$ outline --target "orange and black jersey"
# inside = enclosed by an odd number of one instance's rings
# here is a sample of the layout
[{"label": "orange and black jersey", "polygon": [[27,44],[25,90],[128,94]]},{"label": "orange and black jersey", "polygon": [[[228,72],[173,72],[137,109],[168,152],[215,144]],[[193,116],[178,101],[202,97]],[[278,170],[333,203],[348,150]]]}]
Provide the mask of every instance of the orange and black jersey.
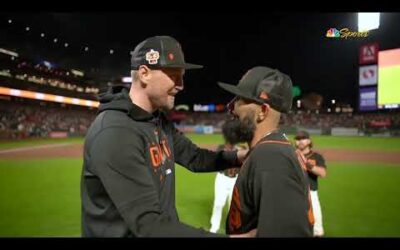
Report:
[{"label": "orange and black jersey", "polygon": [[[323,156],[320,154],[314,151],[310,151],[309,153],[305,155],[306,158],[308,162],[309,162],[313,165],[317,165],[315,166],[326,168],[325,160]],[[308,176],[310,185],[310,189],[313,191],[317,191],[318,189],[318,176],[308,171]]]},{"label": "orange and black jersey", "polygon": [[[232,166],[236,160],[236,152],[215,152],[199,148],[181,133],[176,130],[172,123],[162,113],[158,112],[151,114],[133,104],[126,89],[118,93],[108,93],[102,97],[98,115],[89,129],[86,138],[84,148],[84,162],[81,183],[82,215],[82,235],[88,237],[139,237],[143,236],[154,237],[179,237],[218,236],[179,222],[175,204],[175,162],[194,172],[202,172],[219,171]],[[192,189],[188,185],[187,190]]]},{"label": "orange and black jersey", "polygon": [[311,237],[314,220],[312,212],[309,190],[305,169],[304,161],[290,144],[285,135],[278,131],[263,138],[256,146],[252,148],[240,171],[238,178],[235,185],[230,209],[227,221],[226,232],[231,234],[245,233],[257,227],[257,237]]}]

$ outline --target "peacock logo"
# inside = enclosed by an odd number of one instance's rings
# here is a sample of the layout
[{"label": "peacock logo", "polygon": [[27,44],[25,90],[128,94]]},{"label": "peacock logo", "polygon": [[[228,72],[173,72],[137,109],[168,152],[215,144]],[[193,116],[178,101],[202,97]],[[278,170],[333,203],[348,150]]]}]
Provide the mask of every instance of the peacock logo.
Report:
[{"label": "peacock logo", "polygon": [[339,30],[338,30],[335,28],[330,28],[326,33],[326,37],[331,38],[338,38],[340,37],[340,33]]}]

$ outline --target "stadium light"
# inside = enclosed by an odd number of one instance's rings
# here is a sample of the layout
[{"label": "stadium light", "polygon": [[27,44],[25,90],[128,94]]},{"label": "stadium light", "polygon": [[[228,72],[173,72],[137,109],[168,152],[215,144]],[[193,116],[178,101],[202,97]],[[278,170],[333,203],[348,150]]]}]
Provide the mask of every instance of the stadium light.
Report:
[{"label": "stadium light", "polygon": [[9,18],[8,23],[11,24],[12,22],[11,18],[10,20]]},{"label": "stadium light", "polygon": [[368,13],[358,13],[358,30],[359,32],[363,32],[375,29],[378,29],[380,24],[380,13],[378,12],[372,12]]},{"label": "stadium light", "polygon": [[52,68],[52,64],[51,63],[47,61],[43,61],[43,64],[48,68]]},{"label": "stadium light", "polygon": [[301,100],[297,100],[297,108],[300,108],[301,106]]},{"label": "stadium light", "polygon": [[8,50],[3,48],[0,48],[0,53],[3,53],[9,55],[13,57],[17,57],[19,56],[18,53],[17,53],[13,51]]},{"label": "stadium light", "polygon": [[30,27],[26,27],[25,30],[28,31],[30,30]]},{"label": "stadium light", "polygon": [[332,104],[335,104],[336,100],[335,102],[335,99],[333,99],[331,100]]},{"label": "stadium light", "polygon": [[114,52],[114,50],[112,49],[110,49],[110,54],[113,54]]},{"label": "stadium light", "polygon": [[68,43],[65,43],[64,46],[67,47],[68,47]]},{"label": "stadium light", "polygon": [[88,51],[89,49],[89,47],[85,47],[85,49],[83,50]]},{"label": "stadium light", "polygon": [[43,33],[41,33],[41,37],[44,37],[46,35]]},{"label": "stadium light", "polygon": [[56,42],[57,44],[58,39],[56,38],[53,40],[55,44]]},{"label": "stadium light", "polygon": [[122,82],[127,83],[131,83],[132,82],[132,78],[130,77],[123,77],[122,80]]},{"label": "stadium light", "polygon": [[31,99],[42,100],[52,102],[58,102],[66,104],[71,104],[78,105],[82,106],[95,107],[95,108],[99,106],[99,102],[90,100],[74,98],[62,96],[58,96],[50,94],[30,91],[15,89],[8,88],[4,87],[0,87],[0,94],[3,95],[10,96],[14,96]]},{"label": "stadium light", "polygon": [[76,76],[84,77],[82,76],[84,76],[84,72],[79,70],[71,69],[71,73],[75,75]]}]

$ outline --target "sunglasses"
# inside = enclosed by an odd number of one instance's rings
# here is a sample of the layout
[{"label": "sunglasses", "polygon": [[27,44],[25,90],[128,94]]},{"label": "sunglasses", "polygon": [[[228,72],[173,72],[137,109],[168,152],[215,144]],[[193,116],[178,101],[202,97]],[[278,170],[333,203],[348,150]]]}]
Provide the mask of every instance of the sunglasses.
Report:
[{"label": "sunglasses", "polygon": [[254,103],[261,105],[266,105],[268,107],[270,106],[266,103],[260,103],[250,99],[242,97],[236,96],[226,105],[228,112],[228,113],[232,115],[233,113],[235,102],[242,100],[245,104]]}]

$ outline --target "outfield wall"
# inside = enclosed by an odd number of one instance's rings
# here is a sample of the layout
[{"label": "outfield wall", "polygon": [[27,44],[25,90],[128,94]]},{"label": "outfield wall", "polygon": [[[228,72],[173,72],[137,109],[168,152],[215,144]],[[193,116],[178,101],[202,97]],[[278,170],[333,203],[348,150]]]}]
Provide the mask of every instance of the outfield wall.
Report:
[{"label": "outfield wall", "polygon": [[[384,137],[393,137],[400,136],[400,131],[396,130],[386,130],[367,132],[356,127],[350,128],[346,127],[314,128],[300,126],[296,127],[282,126],[281,130],[287,134],[294,134],[300,130],[304,130],[313,135],[321,135],[344,136],[361,136]],[[176,125],[177,129],[185,133],[208,134],[216,134],[221,133],[221,128],[213,126],[203,125],[198,125],[194,126],[190,125]]]},{"label": "outfield wall", "polygon": [[[304,130],[312,135],[353,136],[361,136],[384,137],[400,137],[400,130],[387,130],[368,131],[357,128],[334,127],[328,128],[317,128],[313,127],[313,128],[301,126],[295,127],[283,126],[279,128],[287,134],[291,135],[295,133],[300,130]],[[0,129],[0,139],[7,140],[18,140],[22,139],[39,137],[42,138],[63,138],[80,137],[85,136],[85,133],[76,131],[72,132],[62,131],[54,131],[44,134],[40,136],[31,136],[25,132],[17,131],[5,131]],[[177,129],[185,133],[206,134],[221,134],[221,128],[219,127],[208,125],[176,125]]]}]

